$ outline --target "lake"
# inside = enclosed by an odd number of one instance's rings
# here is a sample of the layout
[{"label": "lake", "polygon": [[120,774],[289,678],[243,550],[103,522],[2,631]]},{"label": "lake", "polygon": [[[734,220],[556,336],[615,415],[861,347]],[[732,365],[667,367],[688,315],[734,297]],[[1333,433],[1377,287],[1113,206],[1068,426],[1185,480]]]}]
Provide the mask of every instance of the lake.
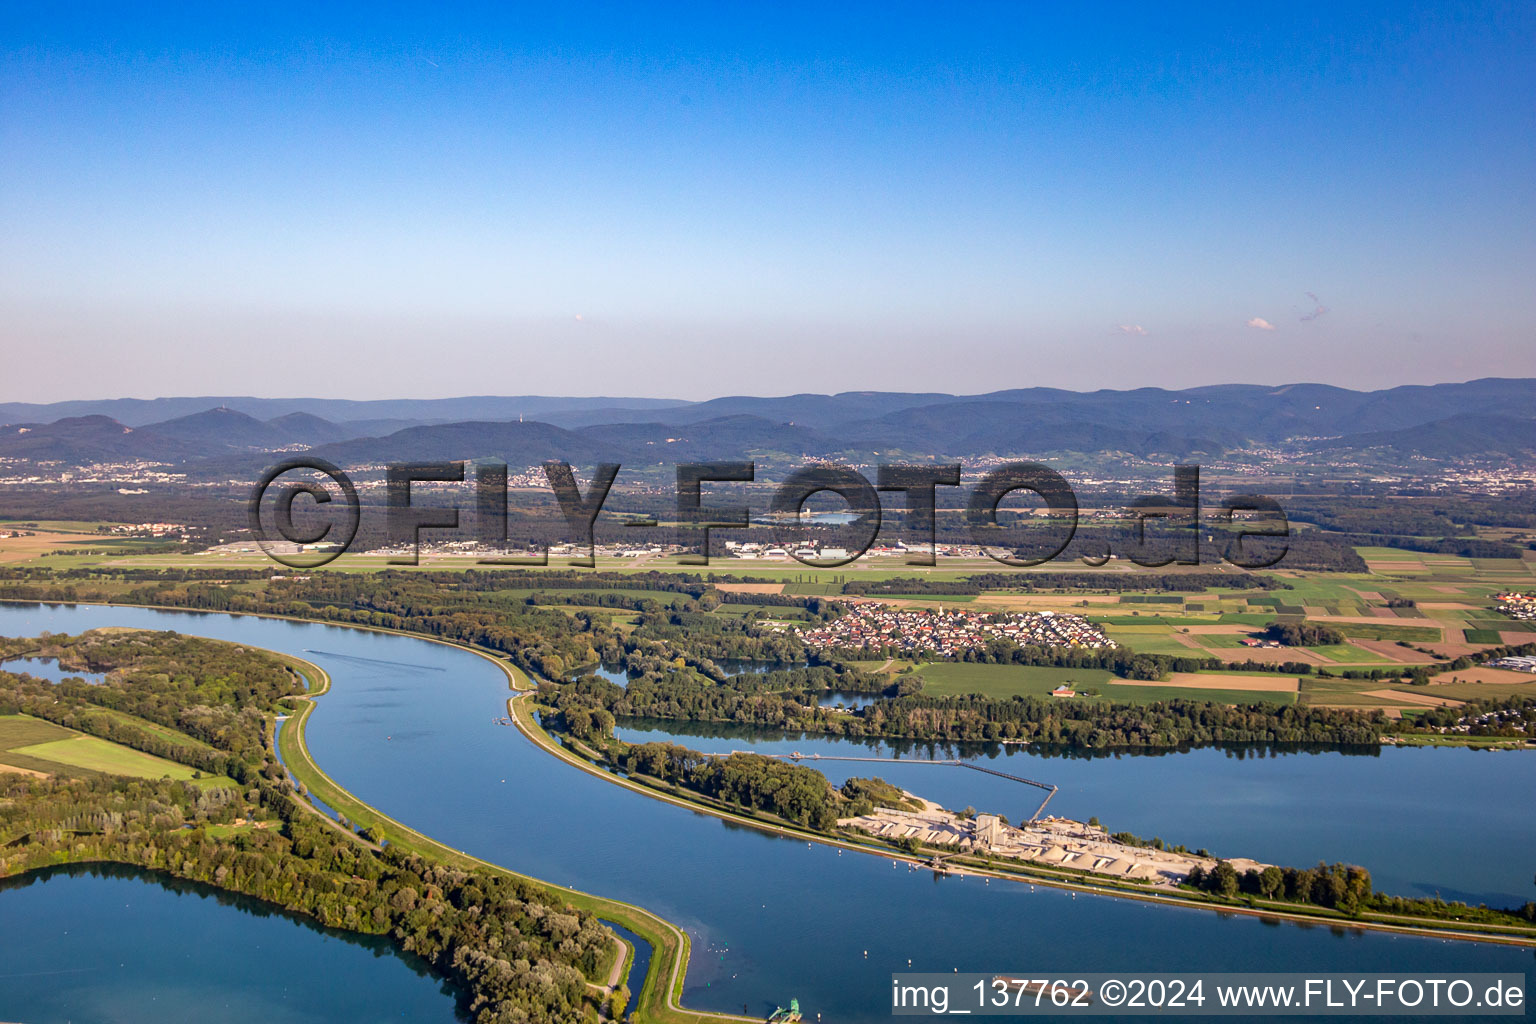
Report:
[{"label": "lake", "polygon": [[[778,837],[635,794],[558,761],[493,720],[505,713],[506,685],[502,671],[472,653],[407,637],[271,619],[124,608],[0,605],[0,633],[74,632],[104,624],[169,629],[281,650],[310,659],[332,674],[333,688],[309,718],[308,746],[323,769],[364,801],[454,847],[529,874],[644,906],[688,930],[694,945],[683,1001],[694,1008],[763,1014],[797,996],[803,1008],[841,1023],[886,1021],[889,975],[896,969],[1050,972],[1130,970],[1526,971],[1532,951],[1292,924],[969,878],[940,877],[886,860]],[[1050,758],[1018,753],[994,761],[1063,787],[1050,809],[1077,816],[1096,814],[1112,827],[1279,861],[1360,857],[1377,875],[1477,893],[1528,890],[1536,822],[1507,805],[1527,802],[1536,774],[1532,756],[1444,750],[1387,750],[1378,757],[1308,755],[1244,758],[1210,750],[1162,757]],[[1005,812],[1034,791],[976,788],[981,774],[950,768],[892,765],[915,776],[898,780],[947,804],[996,802]],[[729,741],[799,746],[834,741],[746,737]],[[46,920],[54,912],[38,903],[14,920]],[[1369,828],[1389,828],[1388,837],[1367,841]],[[142,941],[126,926],[121,943]],[[0,920],[13,920],[0,894]]]},{"label": "lake", "polygon": [[208,887],[125,868],[73,866],[0,883],[0,1018],[38,1024],[109,1020],[115,1024],[199,1024],[215,1020],[228,1024],[324,1024],[328,1022],[458,1022],[453,999],[423,961],[398,952],[388,940],[330,931],[252,900]]},{"label": "lake", "polygon": [[0,671],[16,674],[26,674],[57,683],[68,678],[79,678],[88,683],[99,684],[105,680],[105,674],[85,671],[78,671],[62,668],[55,657],[33,657],[27,656],[0,661]]},{"label": "lake", "polygon": [[[1536,830],[1527,795],[1536,791],[1536,751],[1487,752],[1460,748],[1389,748],[1370,753],[1205,748],[1166,754],[1048,755],[989,744],[896,744],[745,729],[733,726],[632,719],[621,721],[615,732],[627,741],[669,741],[705,751],[751,750],[763,753],[927,759],[959,758],[1060,787],[1045,812],[1084,821],[1097,816],[1106,828],[1232,856],[1300,867],[1341,860],[1370,868],[1378,890],[1515,907],[1534,897],[1530,845]],[[805,761],[840,786],[849,776],[877,776],[956,811],[968,805],[1018,821],[1031,817],[1045,795],[1041,790],[977,772],[935,764]]]},{"label": "lake", "polygon": [[[770,672],[806,667],[804,662],[785,663],[742,659],[718,659],[713,663],[728,676],[747,674],[763,675]],[[627,687],[629,680],[627,673],[620,663],[601,663],[596,665],[585,666],[579,670],[580,674],[591,674],[622,687]]]}]

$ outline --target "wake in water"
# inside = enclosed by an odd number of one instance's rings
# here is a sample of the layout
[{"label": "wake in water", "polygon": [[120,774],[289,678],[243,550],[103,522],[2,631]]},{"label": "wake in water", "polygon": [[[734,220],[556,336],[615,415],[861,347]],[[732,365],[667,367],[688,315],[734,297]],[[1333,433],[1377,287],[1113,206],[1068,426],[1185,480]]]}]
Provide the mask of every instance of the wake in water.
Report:
[{"label": "wake in water", "polygon": [[448,671],[443,667],[363,657],[311,649],[304,649],[306,653],[315,654],[351,662],[384,666],[408,668],[420,671],[443,672]]}]

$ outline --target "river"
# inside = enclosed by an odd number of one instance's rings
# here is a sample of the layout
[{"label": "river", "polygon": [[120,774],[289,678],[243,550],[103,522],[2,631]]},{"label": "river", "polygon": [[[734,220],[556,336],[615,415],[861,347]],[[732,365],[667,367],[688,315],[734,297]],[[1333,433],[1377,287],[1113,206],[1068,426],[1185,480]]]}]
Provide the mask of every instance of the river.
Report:
[{"label": "river", "polygon": [[[1113,970],[1526,971],[1531,950],[1291,924],[978,879],[942,878],[885,860],[777,837],[634,794],[551,758],[495,719],[504,715],[505,677],[477,655],[413,638],[271,619],[136,609],[0,605],[0,633],[71,632],[108,625],[166,628],[284,651],[314,661],[332,674],[333,688],[308,721],[309,750],[332,777],[383,812],[457,848],[532,875],[641,905],[688,929],[694,944],[683,1001],[692,1007],[758,1014],[798,996],[803,1008],[841,1023],[884,1021],[890,972],[901,968],[1055,974]],[[1378,874],[1455,891],[1519,893],[1517,869],[1529,887],[1535,825],[1526,811],[1536,768],[1529,755],[1387,750],[1377,757],[1318,754],[1239,759],[1217,750],[1148,758],[1065,759],[1013,753],[1003,767],[1061,785],[1060,812],[1101,817],[1110,826],[1231,853],[1285,861],[1357,857]],[[885,776],[951,805],[1028,802],[1033,791],[991,789],[979,773],[924,766],[874,766]],[[698,747],[741,747],[747,739],[684,740]],[[771,738],[757,741],[797,748],[833,741]]]}]

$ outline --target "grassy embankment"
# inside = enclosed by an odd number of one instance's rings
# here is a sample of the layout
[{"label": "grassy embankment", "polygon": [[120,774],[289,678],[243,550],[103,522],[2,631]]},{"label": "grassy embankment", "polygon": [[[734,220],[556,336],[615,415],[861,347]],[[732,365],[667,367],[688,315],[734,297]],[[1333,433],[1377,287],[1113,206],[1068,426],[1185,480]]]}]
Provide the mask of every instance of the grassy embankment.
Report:
[{"label": "grassy embankment", "polygon": [[[1075,877],[1073,872],[1030,874],[999,870],[982,862],[956,858],[950,861],[976,873],[1074,889],[1080,891],[1186,905],[1208,905],[1211,909],[1304,921],[1329,921],[1349,926],[1493,941],[1511,940],[1463,930],[1467,926],[1425,919],[1396,917],[1374,913],[1352,918],[1323,908],[1261,900],[1249,905],[1228,903],[1193,892],[1169,897]],[[531,878],[527,879],[569,896],[573,905],[586,906],[646,938],[657,952],[636,1010],[649,1010],[660,1019],[691,1020],[751,1020],[733,1015],[700,1013],[684,1010],[677,1002],[687,961],[687,938],[678,928],[647,911]],[[309,773],[301,780],[322,799],[364,828],[376,826],[382,836],[423,852],[434,851],[456,863],[506,870],[425,837],[362,803],[323,775],[305,750],[298,750],[288,766]],[[796,828],[778,826],[722,808],[709,807],[696,799],[671,798],[726,818],[732,818],[752,826],[858,850],[917,861],[874,844],[833,839]],[[526,733],[552,753],[605,778],[663,799],[655,790],[621,780],[571,754],[548,737],[521,707],[513,707],[513,718]],[[350,628],[373,629],[458,647],[486,658],[502,668],[514,690],[527,686],[516,670],[495,653],[438,638],[396,630],[357,625]],[[302,723],[313,706],[304,699],[294,733],[302,747]],[[315,696],[327,689],[330,681],[315,665],[301,664],[312,680],[317,672],[324,683]],[[1521,932],[1520,944],[1534,944],[1523,929],[1495,929]],[[289,759],[289,730],[284,728],[284,758]],[[664,986],[657,981],[664,972],[672,980]],[[1438,742],[1451,744],[1457,739],[1443,736]],[[284,620],[290,616],[264,615]]]},{"label": "grassy embankment", "polygon": [[[759,1021],[754,1017],[693,1011],[681,1007],[680,1000],[690,947],[687,935],[679,927],[639,907],[535,879],[446,846],[363,803],[325,774],[311,757],[304,740],[304,725],[316,706],[313,700],[329,690],[329,675],[311,663],[284,655],[280,655],[307,679],[307,694],[294,700],[300,707],[279,732],[278,740],[285,765],[296,780],[354,824],[385,840],[424,857],[467,870],[485,870],[520,879],[550,892],[568,904],[620,925],[649,942],[653,951],[650,968],[640,988],[634,1012],[638,1020],[678,1024],[708,1024],[712,1022]],[[514,691],[527,688],[527,680],[514,666],[482,651],[475,651],[503,668]],[[625,971],[634,953],[627,950]]]},{"label": "grassy embankment", "polygon": [[1346,927],[1505,944],[1536,946],[1536,926],[1481,924],[1369,912],[1353,917],[1329,908],[1256,898],[1231,901],[1193,890],[1173,890],[1138,882],[1020,863],[1002,865],[991,859],[954,855],[949,849],[926,849],[914,856],[868,837],[820,832],[761,813],[747,812],[672,785],[615,775],[564,745],[540,725],[528,700],[514,698],[508,701],[511,715],[521,731],[549,753],[578,768],[645,795],[772,833],[923,865],[936,854],[942,856],[947,867],[968,874],[1152,902],[1307,923],[1327,923]]}]

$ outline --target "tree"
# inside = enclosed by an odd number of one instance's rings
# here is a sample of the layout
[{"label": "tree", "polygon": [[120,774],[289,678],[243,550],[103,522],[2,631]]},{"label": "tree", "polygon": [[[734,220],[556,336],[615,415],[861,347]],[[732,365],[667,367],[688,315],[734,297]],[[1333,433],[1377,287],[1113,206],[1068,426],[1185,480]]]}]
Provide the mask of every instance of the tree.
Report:
[{"label": "tree", "polygon": [[1225,861],[1220,861],[1211,871],[1206,885],[1212,891],[1224,897],[1231,898],[1238,894],[1240,887],[1240,882],[1238,874],[1231,864]]}]

